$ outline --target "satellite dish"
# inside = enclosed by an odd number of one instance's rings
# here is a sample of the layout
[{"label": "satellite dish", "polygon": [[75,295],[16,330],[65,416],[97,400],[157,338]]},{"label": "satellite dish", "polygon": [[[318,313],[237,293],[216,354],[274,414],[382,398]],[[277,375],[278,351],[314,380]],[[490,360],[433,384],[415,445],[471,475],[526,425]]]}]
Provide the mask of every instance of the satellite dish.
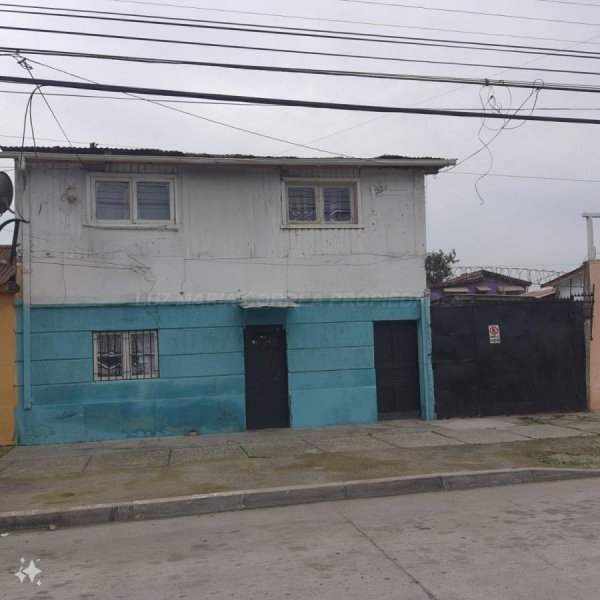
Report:
[{"label": "satellite dish", "polygon": [[13,185],[11,180],[7,173],[3,172],[0,172],[0,215],[6,212],[10,207],[12,203],[14,190],[13,189]]}]

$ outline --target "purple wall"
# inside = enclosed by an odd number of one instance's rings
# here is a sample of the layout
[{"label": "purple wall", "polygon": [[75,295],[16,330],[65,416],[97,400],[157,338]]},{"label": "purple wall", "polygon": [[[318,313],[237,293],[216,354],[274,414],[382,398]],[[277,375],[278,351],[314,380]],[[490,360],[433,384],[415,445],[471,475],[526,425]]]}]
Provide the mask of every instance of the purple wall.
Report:
[{"label": "purple wall", "polygon": [[[473,282],[450,281],[440,287],[433,288],[430,290],[431,296],[431,300],[434,301],[448,294],[443,294],[443,288],[448,287],[466,288],[469,290],[468,294],[478,294],[485,295],[484,292],[479,292],[475,289],[480,286],[486,286],[492,289],[486,292],[485,293],[489,295],[496,294],[501,294],[497,287],[502,286],[509,286],[520,285],[513,281],[506,281],[488,276],[483,276],[480,280]],[[522,285],[526,288],[525,284]]]}]

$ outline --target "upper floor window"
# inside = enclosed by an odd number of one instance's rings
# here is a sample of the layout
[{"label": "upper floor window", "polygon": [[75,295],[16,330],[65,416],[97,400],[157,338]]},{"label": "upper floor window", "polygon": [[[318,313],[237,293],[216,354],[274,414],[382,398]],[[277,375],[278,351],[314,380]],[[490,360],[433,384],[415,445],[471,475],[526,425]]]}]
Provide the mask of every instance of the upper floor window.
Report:
[{"label": "upper floor window", "polygon": [[286,223],[290,225],[300,225],[309,226],[313,225],[328,226],[358,225],[357,190],[356,183],[339,182],[310,182],[290,181],[286,183],[285,209],[286,213]]},{"label": "upper floor window", "polygon": [[162,179],[158,177],[148,177],[122,176],[106,177],[93,177],[92,184],[93,203],[92,207],[94,220],[98,222],[105,222],[121,224],[139,224],[174,223],[174,204],[173,181],[169,179]]}]

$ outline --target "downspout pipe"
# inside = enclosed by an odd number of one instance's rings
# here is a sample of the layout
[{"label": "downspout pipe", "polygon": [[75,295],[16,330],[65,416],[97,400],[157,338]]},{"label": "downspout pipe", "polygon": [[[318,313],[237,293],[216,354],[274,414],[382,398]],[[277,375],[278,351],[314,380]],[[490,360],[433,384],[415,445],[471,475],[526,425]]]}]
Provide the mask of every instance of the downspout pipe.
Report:
[{"label": "downspout pipe", "polygon": [[[16,212],[19,218],[12,219],[4,223],[15,222],[17,228],[20,222],[24,225],[21,229],[22,265],[22,361],[23,391],[23,408],[28,411],[32,408],[31,385],[31,313],[30,309],[31,301],[31,271],[30,254],[31,228],[30,221],[22,218],[26,180],[24,170],[24,161],[16,161],[15,177],[16,181]],[[11,257],[16,258],[16,236],[14,236]]]}]

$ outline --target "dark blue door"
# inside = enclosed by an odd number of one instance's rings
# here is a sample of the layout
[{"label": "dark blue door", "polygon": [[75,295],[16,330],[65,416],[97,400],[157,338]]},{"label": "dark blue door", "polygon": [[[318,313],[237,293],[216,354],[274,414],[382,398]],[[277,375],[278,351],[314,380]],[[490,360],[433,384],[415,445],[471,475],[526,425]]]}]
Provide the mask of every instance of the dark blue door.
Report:
[{"label": "dark blue door", "polygon": [[374,323],[374,343],[378,413],[380,419],[386,419],[416,417],[420,417],[420,394],[417,325],[416,321],[388,321]]},{"label": "dark blue door", "polygon": [[246,409],[246,429],[280,428],[289,426],[288,384],[286,348],[286,336],[284,328],[278,325],[249,326],[244,330],[245,360]]}]

